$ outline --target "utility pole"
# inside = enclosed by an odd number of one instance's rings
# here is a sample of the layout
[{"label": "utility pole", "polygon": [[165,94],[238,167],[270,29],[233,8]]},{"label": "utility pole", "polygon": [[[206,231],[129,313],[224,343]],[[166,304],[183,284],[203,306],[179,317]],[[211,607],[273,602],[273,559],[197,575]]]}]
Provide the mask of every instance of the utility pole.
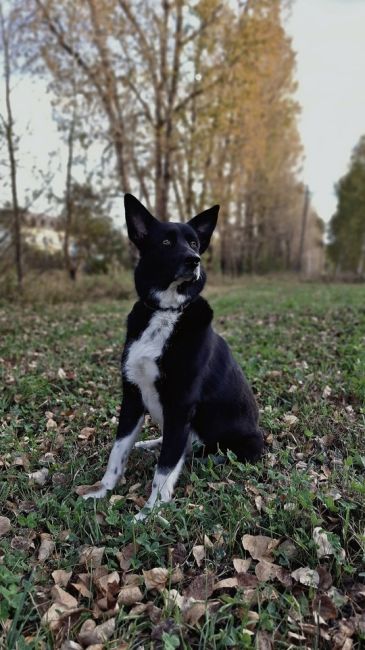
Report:
[{"label": "utility pole", "polygon": [[296,269],[298,272],[302,272],[303,266],[304,247],[307,225],[309,211],[310,201],[310,192],[308,186],[305,186],[304,202],[301,223],[301,229],[299,247],[298,261],[297,262]]}]

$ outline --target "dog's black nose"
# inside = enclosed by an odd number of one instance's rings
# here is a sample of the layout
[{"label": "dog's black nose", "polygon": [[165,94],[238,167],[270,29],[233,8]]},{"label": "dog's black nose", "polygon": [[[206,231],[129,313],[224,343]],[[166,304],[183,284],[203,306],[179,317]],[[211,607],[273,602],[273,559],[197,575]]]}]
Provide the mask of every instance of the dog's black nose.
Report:
[{"label": "dog's black nose", "polygon": [[196,268],[198,265],[200,261],[200,258],[201,257],[193,255],[195,256],[190,256],[185,259],[184,263],[187,268],[192,269]]}]

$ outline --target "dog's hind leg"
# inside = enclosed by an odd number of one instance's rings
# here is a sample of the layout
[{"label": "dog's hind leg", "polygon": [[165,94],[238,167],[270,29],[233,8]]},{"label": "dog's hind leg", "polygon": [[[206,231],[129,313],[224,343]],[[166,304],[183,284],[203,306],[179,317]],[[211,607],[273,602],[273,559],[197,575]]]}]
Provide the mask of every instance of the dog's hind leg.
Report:
[{"label": "dog's hind leg", "polygon": [[164,422],[164,432],[161,451],[157,466],[155,472],[153,481],[151,494],[143,509],[135,516],[135,521],[143,520],[154,506],[160,503],[165,503],[171,500],[174,488],[182,469],[184,462],[190,435],[190,422],[182,421],[175,417],[167,416]]},{"label": "dog's hind leg", "polygon": [[94,498],[102,498],[106,495],[107,491],[113,489],[124,473],[129,454],[141,430],[143,424],[145,411],[139,391],[135,386],[125,382],[123,388],[124,397],[120,413],[118,427],[115,441],[110,454],[106,470],[102,479],[99,487],[83,495],[83,499]]}]

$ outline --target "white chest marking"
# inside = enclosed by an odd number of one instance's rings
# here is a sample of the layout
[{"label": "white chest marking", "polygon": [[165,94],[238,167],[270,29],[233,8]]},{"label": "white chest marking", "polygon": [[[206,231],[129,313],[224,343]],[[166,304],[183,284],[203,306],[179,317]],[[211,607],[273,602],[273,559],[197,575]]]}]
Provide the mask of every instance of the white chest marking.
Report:
[{"label": "white chest marking", "polygon": [[179,312],[158,310],[153,315],[147,327],[138,340],[134,341],[130,346],[125,364],[125,372],[128,380],[139,387],[145,407],[149,412],[153,420],[162,428],[163,426],[163,413],[155,383],[159,376],[159,369],[157,363],[162,354],[165,345],[172,333],[180,314]]}]

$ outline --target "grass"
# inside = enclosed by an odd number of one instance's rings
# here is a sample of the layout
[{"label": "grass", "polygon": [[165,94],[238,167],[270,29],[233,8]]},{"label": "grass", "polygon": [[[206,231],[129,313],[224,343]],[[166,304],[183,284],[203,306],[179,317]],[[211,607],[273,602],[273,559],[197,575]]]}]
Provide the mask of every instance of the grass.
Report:
[{"label": "grass", "polygon": [[[104,648],[240,648],[361,648],[365,640],[365,571],[364,463],[365,329],[364,288],[359,285],[327,285],[259,280],[207,290],[215,312],[215,327],[225,336],[255,389],[268,444],[265,458],[256,466],[242,465],[230,454],[225,466],[215,466],[212,459],[205,465],[195,459],[188,463],[177,486],[175,501],[145,523],[133,526],[132,517],[148,495],[155,459],[151,452],[131,452],[125,483],[115,491],[122,498],[84,503],[75,492],[76,485],[93,483],[101,477],[113,438],[120,399],[119,360],[130,301],[31,306],[7,305],[0,310],[1,371],[0,490],[1,515],[10,519],[11,530],[0,537],[0,646],[9,649],[59,648],[69,638],[77,642],[82,621],[94,617],[98,625],[113,614],[116,626]],[[269,537],[279,541],[271,560],[289,574],[301,567],[317,571],[321,583],[315,587],[292,579],[290,584],[259,578],[256,560],[251,562],[247,577],[234,586],[206,592],[195,578],[217,581],[236,576],[231,559],[251,557],[241,541],[246,534]],[[107,593],[108,604],[101,603],[97,574],[88,596],[81,595],[76,587],[86,570],[79,557],[85,545],[105,548],[102,564],[107,572],[117,571],[121,581],[132,573],[140,587],[145,608],[126,605],[115,608],[115,595]],[[167,600],[163,592],[147,590],[142,572],[156,567],[171,568],[179,556],[182,577],[172,588],[207,601],[207,609],[198,619]],[[73,572],[66,591],[78,599],[78,612],[59,621],[52,631],[40,621],[54,599],[52,572],[59,569]],[[332,554],[319,558],[312,531],[319,527],[327,533]],[[41,535],[46,533],[55,545],[45,562],[38,559]],[[119,552],[131,543],[135,549],[127,572],[121,570]],[[29,474],[45,467],[49,470],[43,487],[29,479]],[[205,545],[205,557],[198,567],[193,548]],[[324,607],[316,614],[320,598]]]}]

